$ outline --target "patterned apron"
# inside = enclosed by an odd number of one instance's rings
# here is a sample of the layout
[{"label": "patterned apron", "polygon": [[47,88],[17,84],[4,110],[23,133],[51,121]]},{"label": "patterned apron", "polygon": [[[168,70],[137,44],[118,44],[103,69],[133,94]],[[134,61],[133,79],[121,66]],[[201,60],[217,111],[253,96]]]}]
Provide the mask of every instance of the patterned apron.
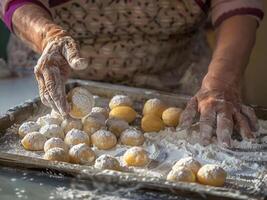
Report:
[{"label": "patterned apron", "polygon": [[150,88],[187,94],[193,94],[198,88],[207,69],[210,54],[200,27],[206,17],[203,11],[195,0],[71,0],[57,6],[57,0],[53,0],[50,5],[54,21],[60,25],[66,30],[79,42],[83,56],[89,58],[90,62],[88,69],[81,71],[73,71],[71,76],[77,78],[123,84],[140,87]]}]

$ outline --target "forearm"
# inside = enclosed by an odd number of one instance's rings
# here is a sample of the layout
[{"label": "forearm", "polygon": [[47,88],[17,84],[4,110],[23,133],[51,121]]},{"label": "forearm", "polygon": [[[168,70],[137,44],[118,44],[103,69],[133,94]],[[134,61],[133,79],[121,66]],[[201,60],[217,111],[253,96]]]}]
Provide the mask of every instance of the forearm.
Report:
[{"label": "forearm", "polygon": [[226,20],[220,25],[216,31],[217,42],[216,43],[216,47],[211,60],[206,78],[209,77],[224,81],[226,84],[233,85],[239,85],[243,74],[248,63],[251,52],[255,42],[257,25],[257,21],[251,17],[245,16],[236,16]]}]

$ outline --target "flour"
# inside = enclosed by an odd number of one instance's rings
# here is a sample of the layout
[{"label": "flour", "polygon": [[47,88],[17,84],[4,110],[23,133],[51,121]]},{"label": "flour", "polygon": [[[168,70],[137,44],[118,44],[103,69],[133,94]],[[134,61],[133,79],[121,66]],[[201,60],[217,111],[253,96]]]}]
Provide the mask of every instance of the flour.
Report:
[{"label": "flour", "polygon": [[133,103],[131,99],[127,96],[123,95],[115,95],[110,101],[109,106],[111,109],[115,108],[115,107],[120,105],[121,106],[128,106],[132,107]]}]

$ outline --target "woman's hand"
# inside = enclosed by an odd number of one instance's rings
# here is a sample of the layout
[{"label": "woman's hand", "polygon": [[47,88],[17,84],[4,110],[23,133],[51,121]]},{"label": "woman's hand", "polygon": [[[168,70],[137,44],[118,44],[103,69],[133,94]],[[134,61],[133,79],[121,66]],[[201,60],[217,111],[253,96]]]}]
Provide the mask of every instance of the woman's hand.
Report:
[{"label": "woman's hand", "polygon": [[253,109],[247,106],[243,105],[240,99],[240,90],[239,86],[233,85],[229,85],[225,82],[219,79],[214,78],[207,75],[204,79],[201,88],[194,97],[192,97],[182,115],[180,125],[182,129],[186,129],[190,127],[198,113],[200,114],[200,128],[201,142],[204,146],[210,143],[213,133],[216,132],[219,144],[225,147],[231,147],[231,136],[235,127],[241,135],[243,139],[249,139],[254,138],[253,131],[257,131],[258,127],[257,118],[255,114]]}]

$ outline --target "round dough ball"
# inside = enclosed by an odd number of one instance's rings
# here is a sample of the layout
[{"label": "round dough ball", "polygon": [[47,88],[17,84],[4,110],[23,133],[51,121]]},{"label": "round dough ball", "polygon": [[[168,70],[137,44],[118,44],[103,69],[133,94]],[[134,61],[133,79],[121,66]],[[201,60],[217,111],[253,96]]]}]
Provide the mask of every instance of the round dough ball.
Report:
[{"label": "round dough ball", "polygon": [[96,132],[91,136],[92,144],[98,148],[99,149],[105,150],[110,149],[116,146],[117,142],[117,139],[115,135],[109,131],[105,130],[99,130]]},{"label": "round dough ball", "polygon": [[150,160],[147,152],[141,147],[133,147],[129,149],[128,149],[123,156],[123,159],[125,163],[129,166],[135,166],[142,167],[148,164]]},{"label": "round dough ball", "polygon": [[25,122],[19,127],[18,134],[22,137],[23,137],[28,134],[28,133],[33,132],[39,131],[40,127],[40,125],[33,121],[27,121],[29,122]]},{"label": "round dough ball", "polygon": [[146,115],[142,118],[141,123],[142,130],[146,132],[158,132],[163,129],[164,129],[164,124],[162,120],[158,117],[154,115],[149,114],[147,115]]},{"label": "round dough ball", "polygon": [[61,127],[55,124],[50,124],[52,125],[46,125],[41,128],[39,132],[47,138],[49,139],[50,138],[55,137],[62,138],[63,140],[64,136],[64,133]]},{"label": "round dough ball", "polygon": [[21,143],[26,150],[36,151],[40,151],[43,150],[45,142],[46,142],[46,137],[40,133],[38,132],[30,132],[32,133],[28,133],[21,141]]},{"label": "round dough ball", "polygon": [[143,145],[143,144],[145,140],[145,138],[142,132],[137,130],[137,129],[130,128],[132,129],[127,129],[124,131],[122,133],[120,137],[121,143],[125,145],[134,146],[139,146]]},{"label": "round dough ball", "polygon": [[82,124],[81,120],[78,119],[68,118],[64,120],[61,124],[61,128],[63,129],[64,133],[66,133],[70,131],[72,129],[77,129],[81,130],[82,128]]},{"label": "round dough ball", "polygon": [[129,124],[125,121],[120,119],[112,118],[108,119],[107,118],[106,122],[105,122],[108,129],[110,131],[116,135],[118,137],[120,136],[123,131],[129,128]]},{"label": "round dough ball", "polygon": [[181,167],[185,167],[189,169],[190,169],[196,176],[198,172],[201,167],[201,164],[196,160],[192,157],[185,157],[187,158],[183,158],[176,162],[174,166],[171,168],[174,170],[176,170],[176,168]]},{"label": "round dough ball", "polygon": [[94,100],[93,95],[86,89],[81,87],[77,87],[73,89],[68,93],[67,98],[71,108],[69,113],[71,117],[78,119],[80,119],[82,118],[91,112],[92,108],[94,105]]},{"label": "round dough ball", "polygon": [[158,117],[161,118],[162,116],[163,111],[166,110],[166,105],[160,100],[156,98],[152,99],[150,99],[144,104],[143,111],[143,115],[145,115],[150,114]]},{"label": "round dough ball", "polygon": [[67,133],[65,137],[64,142],[71,147],[78,144],[83,143],[88,144],[86,145],[90,145],[90,138],[86,132],[76,129],[73,129],[71,130]]},{"label": "round dough ball", "polygon": [[80,164],[87,164],[91,165],[94,161],[96,157],[95,153],[89,146],[84,143],[83,143],[73,146],[69,151],[70,161],[71,163]]},{"label": "round dough ball", "polygon": [[55,147],[50,149],[44,154],[43,159],[47,160],[54,161],[69,162],[69,156],[67,152],[63,149],[58,147]]},{"label": "round dough ball", "polygon": [[111,99],[109,103],[109,107],[111,110],[118,106],[126,106],[131,107],[133,106],[133,102],[132,101],[128,96],[122,95],[117,95],[115,96]]},{"label": "round dough ball", "polygon": [[179,120],[182,112],[182,109],[174,107],[171,107],[167,109],[162,113],[162,119],[165,125],[173,127],[175,127],[179,124]]},{"label": "round dough ball", "polygon": [[93,107],[91,113],[99,113],[103,115],[104,117],[105,115],[105,119],[107,119],[109,115],[109,113],[107,109],[100,107]]},{"label": "round dough ball", "polygon": [[39,124],[41,126],[49,125],[53,124],[60,125],[62,123],[62,119],[60,118],[52,117],[51,115],[47,114],[47,115],[40,117],[37,119],[37,124]]},{"label": "round dough ball", "polygon": [[44,152],[46,152],[50,149],[56,147],[64,149],[66,151],[68,151],[68,147],[61,138],[60,138],[53,137],[49,139],[45,142],[44,147]]},{"label": "round dough ball", "polygon": [[223,169],[217,165],[213,164],[207,164],[203,166],[199,169],[199,170],[197,174],[197,178],[199,182],[200,183],[206,185],[215,186],[219,187],[224,185],[226,178],[227,174],[224,169]]},{"label": "round dough ball", "polygon": [[102,155],[95,160],[95,168],[102,169],[116,170],[119,171],[121,169],[119,161],[115,158],[109,155],[104,155],[106,154]]},{"label": "round dough ball", "polygon": [[185,167],[181,166],[179,167],[178,167],[174,170],[172,170],[168,173],[167,178],[168,181],[181,182],[195,182],[196,180],[195,174],[189,169]]},{"label": "round dough ball", "polygon": [[101,118],[92,116],[91,115],[87,115],[87,116],[83,118],[82,123],[83,121],[83,132],[84,130],[87,134],[91,135],[102,128],[106,127],[105,126],[105,119],[100,117]]},{"label": "round dough ball", "polygon": [[116,107],[110,111],[109,116],[111,118],[115,118],[127,121],[129,123],[133,122],[135,119],[137,115],[136,111],[132,108],[127,106],[120,106]]}]

